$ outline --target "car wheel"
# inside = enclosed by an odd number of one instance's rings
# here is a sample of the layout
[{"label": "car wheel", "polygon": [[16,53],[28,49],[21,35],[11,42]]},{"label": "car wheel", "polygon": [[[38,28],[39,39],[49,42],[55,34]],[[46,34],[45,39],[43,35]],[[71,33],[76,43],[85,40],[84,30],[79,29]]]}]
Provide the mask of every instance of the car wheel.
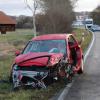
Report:
[{"label": "car wheel", "polygon": [[82,58],[81,62],[81,66],[78,72],[78,74],[82,74],[84,70],[84,62]]}]

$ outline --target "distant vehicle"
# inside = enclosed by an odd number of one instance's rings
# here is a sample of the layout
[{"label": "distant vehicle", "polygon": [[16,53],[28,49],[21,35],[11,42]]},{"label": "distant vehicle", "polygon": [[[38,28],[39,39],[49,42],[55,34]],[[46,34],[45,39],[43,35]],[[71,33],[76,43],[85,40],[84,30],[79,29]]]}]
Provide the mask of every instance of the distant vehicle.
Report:
[{"label": "distant vehicle", "polygon": [[93,25],[92,27],[91,25],[91,29],[94,33],[96,31],[100,31],[100,26],[98,25]]},{"label": "distant vehicle", "polygon": [[74,21],[72,25],[74,27],[79,27],[84,26],[83,22],[80,20],[76,20],[78,21]]},{"label": "distant vehicle", "polygon": [[16,88],[22,86],[28,86],[37,87],[46,88],[50,82],[51,82],[56,79],[57,80],[63,78],[68,80],[76,73],[81,74],[83,71],[83,55],[82,50],[80,46],[77,41],[72,34],[48,34],[50,35],[46,35],[38,36],[30,41],[29,42],[21,53],[20,54],[17,50],[15,60],[12,66],[11,75],[10,77],[13,83],[15,89]]},{"label": "distant vehicle", "polygon": [[90,29],[93,25],[93,19],[91,18],[87,18],[89,19],[85,19],[85,27],[86,29]]}]

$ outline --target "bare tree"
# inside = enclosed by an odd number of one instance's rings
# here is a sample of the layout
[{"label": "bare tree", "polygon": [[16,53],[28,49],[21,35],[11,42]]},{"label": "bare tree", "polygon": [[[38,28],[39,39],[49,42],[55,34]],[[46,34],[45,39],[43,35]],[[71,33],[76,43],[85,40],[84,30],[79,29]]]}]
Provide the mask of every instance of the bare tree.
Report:
[{"label": "bare tree", "polygon": [[33,27],[34,35],[36,38],[37,33],[36,30],[36,23],[35,25],[36,21],[35,19],[36,17],[36,13],[39,6],[39,1],[41,0],[32,0],[32,4],[34,5],[30,5],[29,1],[31,0],[24,0],[26,5],[27,5],[28,9],[32,12],[33,18]]},{"label": "bare tree", "polygon": [[42,0],[44,3],[43,9],[44,7],[44,12],[45,12],[43,16],[44,16],[44,20],[43,18],[44,21],[41,26],[43,26],[43,28],[44,32],[49,33],[60,33],[71,32],[72,28],[71,26],[73,21],[75,17],[73,10],[72,1],[70,0]]}]

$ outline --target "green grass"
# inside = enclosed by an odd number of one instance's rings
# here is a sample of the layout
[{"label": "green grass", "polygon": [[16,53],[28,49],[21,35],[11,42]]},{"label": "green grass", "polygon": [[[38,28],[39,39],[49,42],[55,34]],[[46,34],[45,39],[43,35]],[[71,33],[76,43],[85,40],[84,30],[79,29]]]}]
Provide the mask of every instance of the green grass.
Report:
[{"label": "green grass", "polygon": [[20,89],[20,90],[16,92],[12,92],[11,87],[12,89],[11,84],[1,84],[0,87],[1,91],[0,89],[0,100],[49,100],[47,99],[53,96],[54,96],[55,93],[60,91],[57,90],[61,90],[59,89],[63,88],[63,86],[59,84],[63,84],[61,83],[56,83],[54,84],[53,84],[46,89],[42,89],[38,90],[39,89],[32,89],[34,90],[30,89],[26,89],[28,90],[22,89]]},{"label": "green grass", "polygon": [[[10,72],[11,65],[13,61],[14,57],[14,50],[17,49],[22,49],[24,47],[28,40],[29,40],[34,36],[32,30],[16,30],[16,32],[14,32],[10,33],[10,32],[5,35],[0,35],[0,44],[4,44],[0,46],[0,52],[3,53],[4,53],[4,55],[0,55],[0,79],[3,79],[8,80],[8,79]],[[51,97],[55,95],[53,94],[60,92],[58,91],[62,89],[63,87],[64,89],[65,84],[61,82],[56,82],[58,83],[55,83],[51,85],[46,89],[39,89],[41,90],[35,89],[30,89],[26,90],[22,89],[16,92],[13,92],[12,89],[12,85],[9,83],[4,83],[0,84],[0,100],[47,100]],[[85,51],[88,45],[91,40],[92,35],[89,32],[86,36],[85,34],[85,40],[82,44],[82,47],[84,51]],[[78,40],[79,42],[82,36],[82,32],[85,30],[75,29],[76,34],[75,36]],[[6,51],[6,55],[5,53],[4,51]]]},{"label": "green grass", "polygon": [[32,30],[25,30],[21,29],[23,30],[17,30],[14,32],[8,32],[7,34],[1,35],[0,36],[0,43],[4,42],[10,44],[8,45],[12,45],[16,48],[14,49],[21,49],[23,46],[24,45],[29,41],[27,40],[30,40],[34,35]]},{"label": "green grass", "polygon": [[89,44],[91,40],[92,36],[92,34],[91,33],[86,31],[87,30],[81,29],[75,29],[74,32],[76,33],[75,36],[78,41],[80,41],[82,38],[82,33],[84,32],[85,33],[84,36],[85,40],[81,43],[81,46],[84,53],[86,51]]},{"label": "green grass", "polygon": [[31,30],[25,30],[21,29],[23,30],[17,30],[14,32],[7,32],[7,34],[4,34],[0,36],[0,42],[3,42],[15,40],[27,40],[25,39],[29,40],[33,35],[34,37],[33,31]]}]

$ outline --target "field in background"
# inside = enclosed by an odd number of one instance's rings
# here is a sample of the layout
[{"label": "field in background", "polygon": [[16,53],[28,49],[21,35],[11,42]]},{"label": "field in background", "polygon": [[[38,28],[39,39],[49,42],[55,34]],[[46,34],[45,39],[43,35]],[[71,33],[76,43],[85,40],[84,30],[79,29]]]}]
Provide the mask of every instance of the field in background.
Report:
[{"label": "field in background", "polygon": [[[8,79],[10,72],[10,68],[14,58],[14,53],[16,50],[17,49],[21,50],[25,45],[34,35],[32,31],[33,30],[16,30],[16,32],[14,32],[10,33],[10,32],[5,35],[0,35],[0,80],[3,79],[8,80]],[[59,82],[60,83],[55,83],[48,87],[48,88],[44,90],[45,89],[37,90],[38,89],[30,90],[31,89],[25,90],[21,89],[21,90],[17,92],[13,92],[12,89],[12,85],[9,83],[5,83],[5,84],[0,83],[0,100],[47,100],[60,90],[60,89],[64,87],[64,84]],[[82,33],[84,32],[85,33],[84,38],[85,36],[85,40],[82,44],[82,47],[84,51],[85,51],[88,45],[91,40],[92,35],[88,32],[87,32],[82,29],[76,29],[74,30],[76,34],[75,33],[75,37],[79,40],[77,41],[80,41],[82,37]]]}]

